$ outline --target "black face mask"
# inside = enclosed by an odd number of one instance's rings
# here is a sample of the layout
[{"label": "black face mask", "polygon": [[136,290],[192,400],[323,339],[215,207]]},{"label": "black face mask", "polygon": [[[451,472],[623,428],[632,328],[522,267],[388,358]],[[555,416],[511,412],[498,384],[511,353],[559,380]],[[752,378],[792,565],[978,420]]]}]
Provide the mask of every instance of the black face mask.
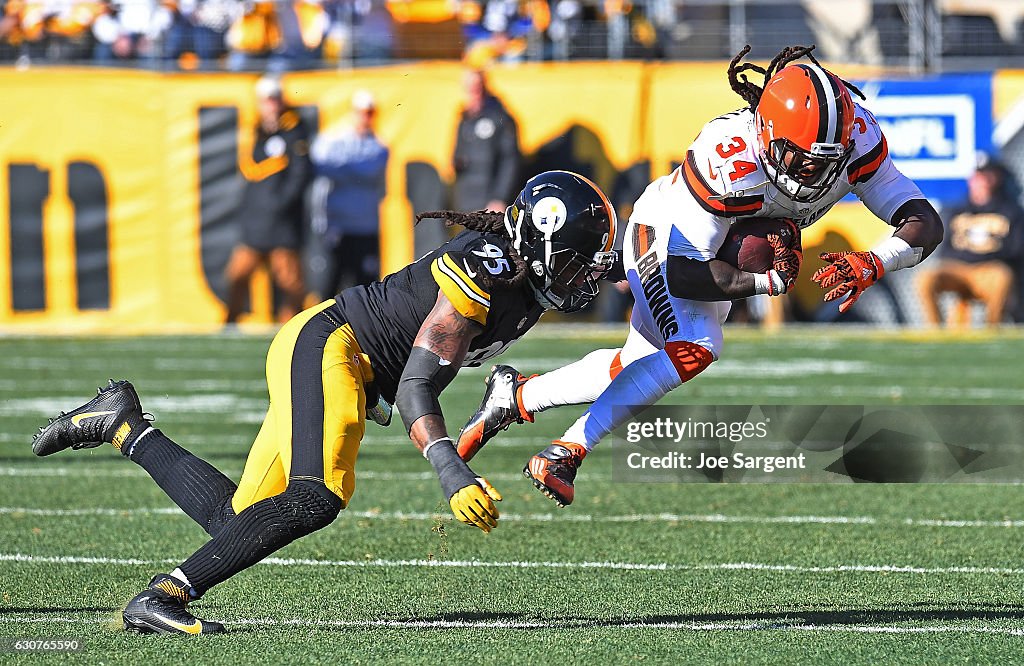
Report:
[{"label": "black face mask", "polygon": [[587,306],[599,293],[599,281],[611,270],[617,257],[616,252],[601,252],[596,254],[592,261],[570,248],[565,248],[551,253],[548,263],[542,276],[532,272],[531,277],[537,290],[544,300],[554,308],[564,312],[575,312]]},{"label": "black face mask", "polygon": [[766,160],[772,168],[769,172],[772,184],[792,199],[804,203],[808,203],[818,200],[830,190],[841,174],[852,153],[852,144],[841,153],[833,155],[815,155],[797,146],[787,139],[776,139],[771,142]]}]

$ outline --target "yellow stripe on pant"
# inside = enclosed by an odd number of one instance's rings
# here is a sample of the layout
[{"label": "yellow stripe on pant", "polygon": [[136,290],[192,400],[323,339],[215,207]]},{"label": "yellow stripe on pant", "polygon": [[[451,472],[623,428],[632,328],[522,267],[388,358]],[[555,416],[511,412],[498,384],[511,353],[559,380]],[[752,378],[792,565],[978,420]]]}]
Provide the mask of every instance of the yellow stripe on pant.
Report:
[{"label": "yellow stripe on pant", "polygon": [[270,396],[270,408],[250,452],[232,504],[236,514],[258,501],[282,493],[290,479],[319,479],[347,505],[355,488],[354,467],[360,442],[365,432],[366,395],[364,385],[373,380],[369,359],[361,350],[349,323],[339,320],[332,299],[302,312],[285,324],[275,337],[268,352],[266,372]]}]

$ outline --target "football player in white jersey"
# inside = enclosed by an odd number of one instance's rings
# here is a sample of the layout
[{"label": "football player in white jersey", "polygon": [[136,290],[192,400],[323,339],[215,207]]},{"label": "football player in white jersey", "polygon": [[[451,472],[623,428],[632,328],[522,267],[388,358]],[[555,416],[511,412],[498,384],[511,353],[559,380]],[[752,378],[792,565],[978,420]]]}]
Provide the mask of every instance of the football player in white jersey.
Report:
[{"label": "football player in white jersey", "polygon": [[[678,169],[650,184],[634,206],[623,242],[623,265],[636,302],[627,339],[621,348],[596,350],[578,362],[530,379],[509,366],[495,366],[481,407],[461,432],[458,451],[468,461],[494,434],[516,422],[533,421],[535,413],[564,404],[592,404],[561,438],[529,460],[524,472],[537,488],[563,506],[573,502],[575,473],[586,454],[605,436],[634,415],[637,408],[650,405],[709,366],[722,353],[722,327],[733,301],[758,294],[781,295],[792,287],[801,266],[799,230],[812,224],[852,191],[878,218],[896,228],[893,235],[869,251],[821,254],[826,264],[811,277],[826,291],[825,302],[845,298],[838,307],[843,313],[885,273],[916,266],[941,243],[943,227],[939,216],[912,181],[897,170],[890,158],[883,132],[871,113],[852,100],[851,91],[864,98],[860,91],[820,65],[810,53],[814,46],[784,48],[766,69],[740,60],[750,51],[747,46],[729,63],[729,83],[749,106],[711,120],[696,138]],[[763,274],[748,273],[715,258],[733,221],[747,216],[790,219],[796,241],[789,246],[770,236],[775,252],[773,268]],[[764,76],[763,88],[748,80],[747,70]]]}]

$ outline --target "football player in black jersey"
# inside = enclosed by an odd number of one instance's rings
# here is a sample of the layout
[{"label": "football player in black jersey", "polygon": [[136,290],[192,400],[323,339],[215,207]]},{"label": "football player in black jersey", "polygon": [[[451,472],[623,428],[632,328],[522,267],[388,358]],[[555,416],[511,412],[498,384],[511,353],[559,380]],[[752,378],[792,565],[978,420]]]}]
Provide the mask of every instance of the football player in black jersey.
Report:
[{"label": "football player in black jersey", "polygon": [[131,383],[111,381],[93,400],[50,421],[33,440],[33,451],[39,456],[111,442],[124,455],[145,469],[170,498],[212,537],[170,574],[157,574],[146,589],[130,601],[123,613],[125,628],[161,633],[202,634],[223,631],[223,624],[197,619],[185,606],[214,586],[299,538],[329,525],[349,502],[354,490],[354,467],[367,416],[386,425],[390,420],[390,404],[396,404],[411,440],[433,466],[455,517],[486,532],[497,526],[499,493],[460,459],[447,432],[438,397],[463,366],[474,366],[501,353],[535,324],[545,309],[578,310],[597,296],[598,281],[614,267],[615,213],[604,194],[590,180],[569,172],[552,171],[533,177],[505,213],[426,213],[420,217],[442,217],[467,229],[439,248],[379,282],[350,289],[292,318],[276,335],[266,358],[270,406],[237,485],[208,463],[186,451],[150,424]]}]

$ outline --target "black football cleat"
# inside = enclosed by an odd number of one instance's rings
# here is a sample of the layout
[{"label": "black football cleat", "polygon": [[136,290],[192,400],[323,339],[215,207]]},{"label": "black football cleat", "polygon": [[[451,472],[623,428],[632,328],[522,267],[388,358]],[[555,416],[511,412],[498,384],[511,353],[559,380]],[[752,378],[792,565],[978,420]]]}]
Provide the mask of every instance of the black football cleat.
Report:
[{"label": "black football cleat", "polygon": [[528,379],[514,368],[507,365],[495,365],[485,383],[487,388],[480,406],[461,430],[457,444],[457,450],[463,461],[469,461],[491,439],[514,423],[533,422],[535,417],[523,407],[522,400],[522,388]]},{"label": "black football cleat", "polygon": [[124,629],[145,633],[196,635],[226,632],[224,625],[218,622],[204,621],[190,614],[186,607],[191,598],[190,587],[181,581],[167,574],[159,574],[151,580],[149,587],[131,600],[122,613]]},{"label": "black football cleat", "polygon": [[59,416],[54,418],[33,437],[32,450],[38,456],[47,456],[69,448],[75,449],[92,448],[108,442],[120,450],[124,444],[132,441],[148,427],[147,415],[143,413],[137,393],[130,382],[110,380],[108,386],[99,389],[96,397],[80,407],[70,412],[61,412]]},{"label": "black football cleat", "polygon": [[585,448],[577,444],[555,441],[548,448],[532,457],[522,471],[524,476],[532,481],[535,487],[552,500],[561,508],[570,505],[574,498],[574,482],[578,469],[587,453]]}]

